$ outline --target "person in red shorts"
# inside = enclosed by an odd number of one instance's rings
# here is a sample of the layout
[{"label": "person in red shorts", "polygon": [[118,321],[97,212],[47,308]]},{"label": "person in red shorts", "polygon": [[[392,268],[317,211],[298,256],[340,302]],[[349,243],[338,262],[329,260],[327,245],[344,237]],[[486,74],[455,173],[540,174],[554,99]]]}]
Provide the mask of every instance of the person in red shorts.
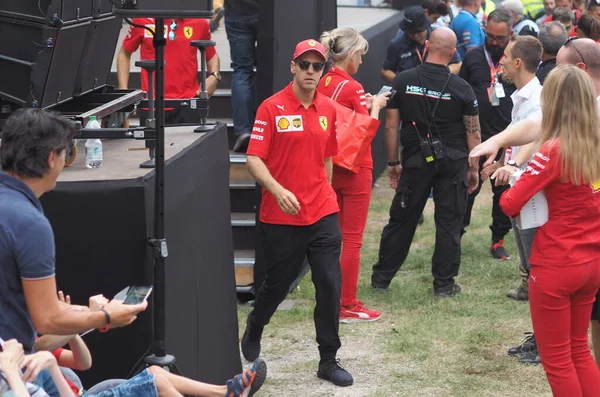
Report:
[{"label": "person in red shorts", "polygon": [[[358,173],[343,168],[336,165],[333,166],[333,185],[340,209],[339,218],[342,235],[342,249],[341,260],[342,280],[340,322],[365,322],[378,320],[381,315],[380,311],[367,309],[357,297],[358,280],[360,269],[360,252],[368,213],[371,194],[373,161],[370,146]],[[320,80],[318,91],[358,113],[368,114],[377,119],[381,109],[386,107],[389,93],[379,97],[366,94],[362,85],[350,76],[357,72],[362,61],[362,57],[368,50],[368,43],[353,27],[343,27],[322,34],[321,41],[328,52],[333,65],[329,72]]]},{"label": "person in red shorts", "polygon": [[600,282],[600,157],[597,150],[600,145],[600,123],[593,80],[585,72],[573,65],[560,65],[547,76],[541,96],[543,118],[542,123],[541,147],[529,163],[526,171],[512,188],[503,193],[500,202],[501,208],[508,216],[516,217],[527,202],[537,193],[543,191],[548,203],[549,220],[537,230],[530,257],[529,297],[532,321],[539,353],[554,397],[597,397],[600,389],[600,371],[593,360],[588,343],[588,323]]},{"label": "person in red shorts", "polygon": [[[167,44],[164,49],[165,59],[165,99],[187,99],[199,96],[201,89],[198,79],[198,49],[190,45],[190,41],[211,39],[209,23],[204,19],[165,19],[165,37]],[[131,55],[140,48],[140,60],[155,60],[155,52],[153,44],[153,35],[144,28],[131,26],[117,57],[117,64],[118,84],[120,89],[127,89],[129,82]],[[219,58],[214,47],[208,47],[206,51],[207,69],[206,91],[209,97],[213,95],[221,78]],[[176,109],[168,109],[165,114],[165,120],[167,124],[174,124],[199,122],[200,117],[192,110],[186,107]],[[132,23],[154,30],[155,20],[151,18],[134,18]],[[141,74],[141,88],[148,93],[148,73],[142,69]],[[140,111],[140,121],[146,117],[146,112]]]},{"label": "person in red shorts", "polygon": [[341,235],[337,213],[339,209],[335,192],[331,185],[332,171],[332,157],[337,154],[336,125],[336,110],[327,97],[317,92],[317,86],[327,59],[325,49],[317,40],[305,40],[297,45],[291,63],[292,83],[263,102],[258,109],[247,153],[247,165],[253,176],[262,187],[262,198],[259,215],[265,259],[266,277],[256,294],[254,307],[248,316],[246,328],[241,345],[243,355],[249,361],[254,361],[260,355],[262,332],[287,294],[290,286],[299,274],[306,256],[311,267],[316,296],[314,318],[321,361],[316,375],[341,387],[353,384],[353,377],[339,365],[336,356],[341,344],[339,337],[339,322],[341,279],[340,263]]}]

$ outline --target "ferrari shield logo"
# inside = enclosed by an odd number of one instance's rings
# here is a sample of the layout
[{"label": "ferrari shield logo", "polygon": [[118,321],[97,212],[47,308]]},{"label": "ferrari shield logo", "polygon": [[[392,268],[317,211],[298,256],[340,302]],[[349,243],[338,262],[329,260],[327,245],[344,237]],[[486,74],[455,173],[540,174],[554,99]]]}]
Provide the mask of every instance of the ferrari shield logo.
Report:
[{"label": "ferrari shield logo", "polygon": [[184,34],[185,36],[188,40],[192,38],[193,32],[193,28],[191,27],[186,26],[184,29]]},{"label": "ferrari shield logo", "polygon": [[323,130],[325,131],[327,130],[328,122],[327,117],[323,116],[320,116],[319,119],[319,123]]},{"label": "ferrari shield logo", "polygon": [[328,76],[325,81],[325,86],[327,87],[331,82],[331,76]]}]

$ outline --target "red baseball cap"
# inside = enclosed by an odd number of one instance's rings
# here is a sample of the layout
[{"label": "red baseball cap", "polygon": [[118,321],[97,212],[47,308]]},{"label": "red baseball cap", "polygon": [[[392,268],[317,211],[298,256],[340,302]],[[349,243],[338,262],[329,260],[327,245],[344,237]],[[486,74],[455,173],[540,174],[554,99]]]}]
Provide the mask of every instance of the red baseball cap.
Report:
[{"label": "red baseball cap", "polygon": [[323,61],[326,61],[327,59],[326,51],[324,47],[319,41],[313,39],[309,39],[301,42],[297,44],[293,57],[293,60],[295,60],[306,52],[313,51],[317,53],[322,57]]}]

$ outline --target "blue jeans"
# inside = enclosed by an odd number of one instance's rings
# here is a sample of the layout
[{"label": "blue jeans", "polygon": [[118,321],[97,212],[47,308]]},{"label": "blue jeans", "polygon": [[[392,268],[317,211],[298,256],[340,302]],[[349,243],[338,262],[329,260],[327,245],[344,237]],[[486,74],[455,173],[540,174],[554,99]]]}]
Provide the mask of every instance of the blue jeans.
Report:
[{"label": "blue jeans", "polygon": [[48,370],[44,369],[38,375],[33,383],[38,386],[42,389],[51,397],[59,397],[59,393],[50,373]]},{"label": "blue jeans", "polygon": [[[158,397],[158,393],[155,381],[155,377],[148,372],[148,370],[144,370],[144,371],[132,378],[122,383],[115,382],[116,386],[99,392],[95,394],[87,393],[84,394],[85,397]],[[93,391],[94,387],[90,390]]]},{"label": "blue jeans", "polygon": [[232,99],[234,132],[237,137],[243,134],[251,132],[254,122],[255,103],[254,92],[254,68],[256,61],[256,54],[255,47],[257,39],[258,29],[258,15],[233,15],[225,13],[225,25],[227,37],[230,45],[230,52],[232,63],[233,72],[232,85]]}]

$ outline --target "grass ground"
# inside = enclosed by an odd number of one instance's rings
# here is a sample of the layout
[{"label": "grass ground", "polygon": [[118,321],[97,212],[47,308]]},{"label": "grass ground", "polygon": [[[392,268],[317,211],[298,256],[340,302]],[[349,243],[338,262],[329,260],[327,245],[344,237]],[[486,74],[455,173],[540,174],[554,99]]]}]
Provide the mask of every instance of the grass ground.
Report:
[{"label": "grass ground", "polygon": [[[551,395],[543,370],[538,366],[524,366],[506,355],[507,348],[522,340],[523,332],[531,330],[528,303],[514,302],[505,297],[506,291],[519,283],[518,256],[512,233],[507,238],[507,248],[512,255],[512,260],[501,262],[493,260],[488,251],[490,243],[491,193],[487,184],[480,194],[473,210],[473,222],[463,239],[461,273],[457,281],[464,291],[454,299],[440,300],[432,296],[431,258],[434,244],[433,202],[428,202],[425,212],[425,224],[419,227],[406,262],[386,293],[373,293],[369,287],[371,268],[376,260],[381,230],[387,221],[389,206],[394,193],[383,178],[374,189],[361,258],[359,297],[367,306],[381,310],[383,315],[379,322],[363,324],[340,324],[340,332],[343,346],[339,353],[342,365],[354,375],[355,384],[347,388],[338,388],[316,377],[318,358],[312,317],[314,289],[308,275],[288,298],[298,300],[295,309],[276,313],[264,334],[262,356],[269,364],[269,377],[260,396],[299,395],[306,396],[381,397],[385,396],[436,397],[527,397]],[[240,305],[239,312],[241,338],[250,307]]]}]

